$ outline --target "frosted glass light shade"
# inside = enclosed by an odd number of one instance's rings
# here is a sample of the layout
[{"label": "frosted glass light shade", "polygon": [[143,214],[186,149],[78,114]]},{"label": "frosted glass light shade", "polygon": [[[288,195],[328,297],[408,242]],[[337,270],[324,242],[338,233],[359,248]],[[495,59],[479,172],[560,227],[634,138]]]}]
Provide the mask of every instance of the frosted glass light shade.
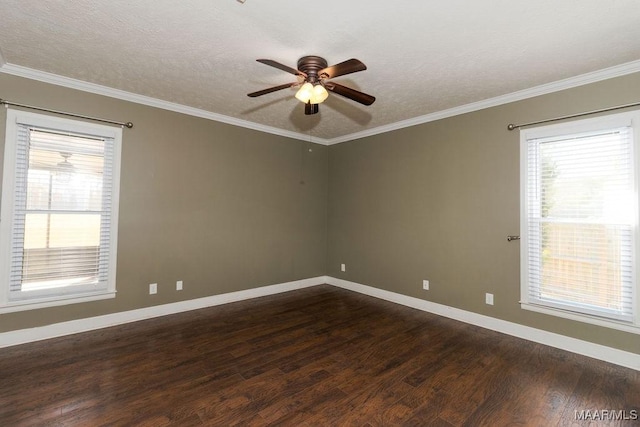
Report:
[{"label": "frosted glass light shade", "polygon": [[328,93],[324,87],[319,84],[313,85],[308,82],[303,84],[297,92],[295,96],[297,99],[304,103],[318,104],[322,102],[328,98]]},{"label": "frosted glass light shade", "polygon": [[321,85],[319,84],[313,87],[313,96],[311,100],[311,104],[312,103],[318,104],[321,103],[328,98],[328,94],[327,90]]},{"label": "frosted glass light shade", "polygon": [[306,103],[310,101],[313,95],[313,86],[312,84],[307,82],[306,84],[305,82],[297,92],[295,96],[297,99],[306,104]]}]

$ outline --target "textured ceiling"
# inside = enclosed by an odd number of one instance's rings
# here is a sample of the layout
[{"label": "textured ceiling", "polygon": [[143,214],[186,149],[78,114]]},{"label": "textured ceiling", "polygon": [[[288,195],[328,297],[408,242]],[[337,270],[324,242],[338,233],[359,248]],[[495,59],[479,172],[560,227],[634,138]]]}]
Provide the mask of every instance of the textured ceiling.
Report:
[{"label": "textured ceiling", "polygon": [[[388,125],[640,59],[640,5],[638,0],[447,0],[421,1],[325,0],[321,2],[282,0],[194,0],[179,2],[171,0],[1,0],[0,5],[0,51],[7,67],[18,66],[92,83],[287,131],[329,140]],[[304,116],[302,104],[293,97],[296,89],[287,89],[257,98],[247,98],[246,93],[293,81],[296,77],[254,61],[264,57],[295,67],[299,56],[322,55],[331,65],[353,57],[367,64],[369,70],[336,78],[336,82],[376,96],[376,102],[368,108],[333,93],[315,116]]]}]

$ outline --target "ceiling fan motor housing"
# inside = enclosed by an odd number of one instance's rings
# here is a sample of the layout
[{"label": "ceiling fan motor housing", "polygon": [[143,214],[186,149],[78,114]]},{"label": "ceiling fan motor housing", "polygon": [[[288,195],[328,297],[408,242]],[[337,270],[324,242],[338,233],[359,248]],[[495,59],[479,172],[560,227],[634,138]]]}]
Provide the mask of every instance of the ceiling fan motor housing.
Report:
[{"label": "ceiling fan motor housing", "polygon": [[318,82],[321,76],[318,75],[318,72],[323,69],[328,67],[328,63],[324,58],[317,56],[304,56],[298,60],[297,65],[298,70],[304,72],[307,76],[306,81],[313,84]]}]

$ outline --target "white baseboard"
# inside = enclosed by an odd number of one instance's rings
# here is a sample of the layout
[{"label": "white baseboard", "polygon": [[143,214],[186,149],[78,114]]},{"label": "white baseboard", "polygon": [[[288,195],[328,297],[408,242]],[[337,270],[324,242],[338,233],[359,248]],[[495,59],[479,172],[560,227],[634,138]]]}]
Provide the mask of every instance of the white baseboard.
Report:
[{"label": "white baseboard", "polygon": [[331,285],[388,301],[481,327],[538,343],[612,363],[629,368],[640,371],[640,354],[632,353],[546,331],[459,309],[436,303],[368,286],[332,277],[327,277],[325,282]]},{"label": "white baseboard", "polygon": [[0,333],[0,348],[68,335],[104,328],[137,321],[224,304],[300,289],[326,283],[327,276],[306,279],[256,288],[173,303],[160,305],[128,311],[81,319],[32,328]]},{"label": "white baseboard", "polygon": [[640,355],[518,324],[424,300],[328,276],[317,277],[190,300],[59,323],[33,328],[0,333],[0,348],[89,331],[152,318],[239,301],[325,284],[331,285],[463,322],[557,348],[612,363],[640,371]]}]

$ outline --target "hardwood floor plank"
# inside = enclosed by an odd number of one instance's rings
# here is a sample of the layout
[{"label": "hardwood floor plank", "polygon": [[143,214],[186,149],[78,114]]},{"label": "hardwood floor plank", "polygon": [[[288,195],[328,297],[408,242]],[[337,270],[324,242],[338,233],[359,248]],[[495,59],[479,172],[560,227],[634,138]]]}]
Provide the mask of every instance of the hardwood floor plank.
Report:
[{"label": "hardwood floor plank", "polygon": [[[637,396],[640,388],[640,372],[632,371],[612,365],[599,363],[593,360],[589,360],[581,364],[581,374],[578,382],[571,397],[563,409],[563,420],[576,419],[579,412],[586,410],[599,412],[603,410],[612,411],[623,411],[627,415],[640,404],[637,400],[633,403],[628,400],[630,396]],[[607,419],[597,420],[597,425],[613,426],[640,425],[640,412],[636,412],[636,420],[627,420]]]},{"label": "hardwood floor plank", "polygon": [[[640,372],[605,363],[329,286],[316,287],[163,317],[0,350],[0,426],[255,426],[272,425],[295,426],[341,425],[370,426],[413,425],[459,426],[466,425],[582,425],[576,418],[576,410],[593,409],[640,411]],[[604,421],[600,425],[632,425],[633,421]]]}]

